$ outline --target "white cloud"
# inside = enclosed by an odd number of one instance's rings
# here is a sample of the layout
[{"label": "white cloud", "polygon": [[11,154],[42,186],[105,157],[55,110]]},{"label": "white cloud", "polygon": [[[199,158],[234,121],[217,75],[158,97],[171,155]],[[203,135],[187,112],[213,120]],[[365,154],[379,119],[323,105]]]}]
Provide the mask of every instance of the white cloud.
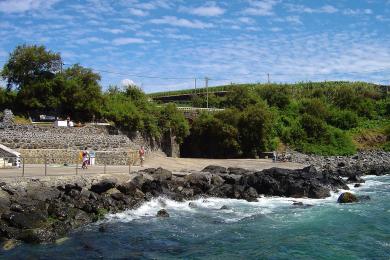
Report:
[{"label": "white cloud", "polygon": [[345,9],[344,11],[343,9],[343,14],[348,15],[369,15],[373,13],[374,12],[370,9]]},{"label": "white cloud", "polygon": [[274,14],[273,9],[275,5],[280,1],[277,0],[250,0],[249,3],[249,7],[243,10],[242,13],[249,15],[262,16],[269,16]]},{"label": "white cloud", "polygon": [[139,3],[134,6],[138,8],[138,9],[151,10],[153,10],[159,8],[163,8],[167,9],[171,8],[171,4],[169,0],[155,0],[145,3]]},{"label": "white cloud", "polygon": [[286,22],[289,22],[293,24],[301,25],[302,23],[302,22],[299,16],[287,16],[285,19]]},{"label": "white cloud", "polygon": [[119,45],[136,44],[140,44],[146,42],[143,39],[139,38],[133,38],[129,37],[127,38],[117,38],[112,41],[112,44],[115,45],[119,46]]},{"label": "white cloud", "polygon": [[133,80],[129,79],[125,78],[127,79],[123,79],[121,82],[121,86],[123,87],[132,86],[136,86],[135,82]]},{"label": "white cloud", "polygon": [[4,0],[0,1],[0,12],[9,13],[22,13],[28,11],[49,8],[53,5],[59,1],[60,0]]},{"label": "white cloud", "polygon": [[335,13],[339,11],[337,8],[331,5],[325,5],[321,7],[317,8],[313,8],[301,5],[293,5],[289,4],[291,5],[286,5],[290,11],[294,12],[307,13],[326,13],[330,14]]},{"label": "white cloud", "polygon": [[218,6],[213,2],[202,6],[196,7],[183,7],[179,8],[179,11],[182,11],[191,14],[201,16],[219,16],[224,14],[226,10]]},{"label": "white cloud", "polygon": [[209,23],[205,23],[201,21],[197,20],[189,20],[181,18],[178,18],[174,16],[165,16],[163,17],[158,19],[154,19],[150,20],[151,23],[156,24],[165,24],[173,26],[182,27],[192,28],[197,29],[202,29],[209,28],[213,27],[213,24]]},{"label": "white cloud", "polygon": [[112,33],[113,34],[117,34],[124,33],[124,30],[120,29],[112,28],[101,28],[100,30],[104,32]]},{"label": "white cloud", "polygon": [[104,39],[98,37],[92,36],[94,37],[88,37],[74,41],[78,44],[88,44],[93,43],[104,44],[108,43],[108,41]]},{"label": "white cloud", "polygon": [[254,24],[255,22],[255,20],[249,17],[241,17],[237,20],[240,21],[241,23],[248,24]]},{"label": "white cloud", "polygon": [[377,15],[375,18],[379,21],[383,22],[387,22],[390,21],[390,18],[386,17],[382,15]]},{"label": "white cloud", "polygon": [[184,40],[190,40],[194,38],[188,35],[182,34],[175,34],[171,33],[169,34],[164,35],[164,37],[171,38],[171,39]]},{"label": "white cloud", "polygon": [[130,14],[135,15],[133,16],[138,16],[143,17],[149,15],[149,12],[139,9],[131,8],[129,10]]}]

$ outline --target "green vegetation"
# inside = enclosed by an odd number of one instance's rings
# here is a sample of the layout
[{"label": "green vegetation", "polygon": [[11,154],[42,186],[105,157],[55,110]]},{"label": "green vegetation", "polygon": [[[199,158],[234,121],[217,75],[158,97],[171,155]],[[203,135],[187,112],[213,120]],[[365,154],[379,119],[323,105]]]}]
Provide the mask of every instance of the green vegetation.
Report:
[{"label": "green vegetation", "polygon": [[174,104],[164,107],[159,107],[148,101],[148,97],[136,86],[128,86],[123,89],[113,86],[104,92],[99,84],[100,76],[91,69],[83,67],[78,64],[73,65],[63,70],[61,57],[59,53],[54,53],[48,50],[44,46],[28,45],[17,46],[10,56],[8,61],[4,66],[0,75],[7,83],[6,88],[0,88],[0,107],[1,111],[6,108],[12,109],[17,116],[16,119],[18,123],[29,123],[25,118],[35,113],[53,115],[65,118],[69,115],[73,121],[85,122],[95,120],[108,120],[114,122],[116,126],[127,132],[140,131],[143,135],[159,139],[168,134],[175,134],[178,142],[182,142],[189,131],[189,126],[182,113],[177,110]]},{"label": "green vegetation", "polygon": [[192,96],[176,103],[189,106],[206,107],[206,89],[189,90],[155,93],[146,96],[136,85],[123,88],[112,86],[104,92],[99,84],[100,76],[91,69],[76,64],[63,69],[61,55],[47,50],[44,46],[24,45],[17,47],[10,55],[8,62],[4,66],[0,76],[7,82],[6,88],[0,88],[0,109],[11,108],[17,115],[17,122],[28,123],[24,118],[36,112],[54,115],[64,118],[69,116],[76,121],[109,120],[126,132],[138,131],[147,136],[159,139],[167,135],[175,135],[177,141],[182,144],[182,154],[186,156],[223,158],[230,157],[254,157],[263,152],[287,146],[302,152],[328,155],[341,155],[352,154],[358,149],[380,149],[389,150],[390,98],[384,90],[373,84],[361,82],[311,82],[291,84],[247,84],[209,87],[209,106],[226,109],[217,113],[205,113],[194,119],[190,127],[182,113],[177,110],[175,104],[161,105],[149,101],[150,96],[155,98],[167,95],[177,95],[186,94]]},{"label": "green vegetation", "polygon": [[[387,93],[376,85],[362,82],[315,82],[291,84],[247,84],[239,86],[227,86],[218,88],[228,92],[222,98],[212,94],[209,102],[211,106],[229,109],[222,112],[200,117],[193,122],[190,135],[183,144],[184,155],[188,156],[211,157],[253,157],[263,151],[269,151],[286,146],[307,153],[327,155],[342,155],[353,154],[358,149],[380,149],[389,150],[390,100]],[[205,105],[205,97],[201,95],[194,95],[192,106]],[[186,93],[183,89],[182,94]]]}]

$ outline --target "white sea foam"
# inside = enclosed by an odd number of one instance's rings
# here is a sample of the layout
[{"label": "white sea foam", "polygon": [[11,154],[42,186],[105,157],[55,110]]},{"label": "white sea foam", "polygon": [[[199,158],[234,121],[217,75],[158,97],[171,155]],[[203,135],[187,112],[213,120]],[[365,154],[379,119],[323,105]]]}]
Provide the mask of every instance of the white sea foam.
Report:
[{"label": "white sea foam", "polygon": [[[383,184],[383,183],[370,176],[365,178],[366,182],[360,188],[355,188],[353,184],[349,185],[350,190],[340,190],[337,192],[331,192],[331,196],[323,199],[297,198],[275,197],[261,197],[255,202],[248,202],[243,200],[216,198],[203,198],[181,202],[179,202],[162,197],[153,199],[145,203],[137,209],[124,211],[123,213],[111,214],[106,217],[104,221],[113,222],[128,222],[145,219],[146,220],[155,219],[158,210],[163,208],[167,210],[172,217],[181,217],[193,214],[202,214],[219,219],[227,223],[240,221],[244,219],[261,215],[266,217],[270,214],[287,209],[291,209],[294,202],[302,202],[303,204],[315,206],[325,204],[337,206],[336,202],[341,193],[346,192],[358,193],[360,189]],[[227,206],[228,210],[220,210],[223,205]]]}]

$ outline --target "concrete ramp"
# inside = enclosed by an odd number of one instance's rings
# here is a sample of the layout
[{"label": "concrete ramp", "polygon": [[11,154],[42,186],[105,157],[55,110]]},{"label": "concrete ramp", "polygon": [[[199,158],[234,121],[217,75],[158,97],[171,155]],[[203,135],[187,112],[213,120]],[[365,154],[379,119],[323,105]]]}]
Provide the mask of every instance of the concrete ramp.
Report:
[{"label": "concrete ramp", "polygon": [[20,157],[20,153],[16,151],[15,151],[8,147],[4,145],[0,144],[0,157]]}]

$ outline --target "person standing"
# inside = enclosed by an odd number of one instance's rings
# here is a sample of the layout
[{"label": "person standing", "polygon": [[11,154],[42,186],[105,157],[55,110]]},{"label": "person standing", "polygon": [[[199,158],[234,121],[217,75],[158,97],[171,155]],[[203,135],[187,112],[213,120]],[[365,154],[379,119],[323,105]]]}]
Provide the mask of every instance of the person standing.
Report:
[{"label": "person standing", "polygon": [[141,146],[139,150],[139,155],[141,167],[143,167],[145,158],[145,151],[144,146]]},{"label": "person standing", "polygon": [[87,149],[87,148],[86,146],[82,153],[82,169],[86,169],[88,168],[89,158],[89,153]]}]

